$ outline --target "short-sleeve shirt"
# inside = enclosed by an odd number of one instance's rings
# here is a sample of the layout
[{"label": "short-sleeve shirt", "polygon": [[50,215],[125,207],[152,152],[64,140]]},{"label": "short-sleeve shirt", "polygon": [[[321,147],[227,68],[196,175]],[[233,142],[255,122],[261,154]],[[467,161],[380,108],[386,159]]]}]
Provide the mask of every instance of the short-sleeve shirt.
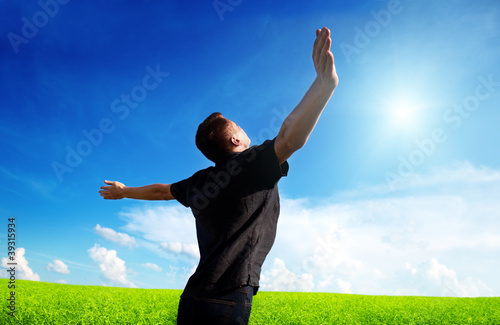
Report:
[{"label": "short-sleeve shirt", "polygon": [[289,167],[287,161],[280,165],[274,149],[274,140],[268,140],[259,146],[254,146],[242,152],[229,154],[224,161],[213,166],[199,171],[190,177],[171,185],[171,192],[175,199],[185,206],[190,207],[195,218],[198,243],[200,251],[200,261],[195,272],[189,279],[182,296],[187,297],[200,294],[210,294],[248,285],[258,289],[261,267],[275,240],[280,207],[277,183],[281,177],[287,175]]}]

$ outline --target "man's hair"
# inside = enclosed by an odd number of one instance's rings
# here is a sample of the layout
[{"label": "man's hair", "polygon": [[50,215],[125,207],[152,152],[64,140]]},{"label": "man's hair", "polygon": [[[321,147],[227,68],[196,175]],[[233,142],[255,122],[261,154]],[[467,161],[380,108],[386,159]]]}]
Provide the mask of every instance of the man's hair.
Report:
[{"label": "man's hair", "polygon": [[216,163],[221,162],[224,158],[231,150],[230,138],[231,134],[229,127],[231,123],[218,112],[215,112],[206,118],[199,126],[196,135],[196,146],[208,159]]}]

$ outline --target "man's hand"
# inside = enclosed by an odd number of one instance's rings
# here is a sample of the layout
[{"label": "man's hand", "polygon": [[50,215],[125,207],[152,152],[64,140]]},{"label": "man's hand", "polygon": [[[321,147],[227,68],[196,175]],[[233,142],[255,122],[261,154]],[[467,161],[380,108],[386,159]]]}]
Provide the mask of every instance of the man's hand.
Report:
[{"label": "man's hand", "polygon": [[316,31],[316,39],[314,43],[312,56],[315,69],[317,73],[317,79],[323,86],[335,89],[338,84],[339,80],[336,71],[334,63],[334,58],[332,53],[330,50],[332,41],[330,37],[330,30],[324,26],[322,30],[318,29]]},{"label": "man's hand", "polygon": [[121,199],[125,197],[124,188],[125,190],[125,185],[122,183],[115,181],[109,181],[105,180],[104,182],[111,186],[102,186],[100,191],[99,192],[101,196],[105,199],[110,199],[112,200]]}]

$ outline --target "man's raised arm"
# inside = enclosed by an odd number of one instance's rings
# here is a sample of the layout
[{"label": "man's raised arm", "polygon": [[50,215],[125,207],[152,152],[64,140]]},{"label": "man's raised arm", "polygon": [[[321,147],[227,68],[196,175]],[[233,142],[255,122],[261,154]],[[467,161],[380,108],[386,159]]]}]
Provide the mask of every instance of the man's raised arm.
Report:
[{"label": "man's raised arm", "polygon": [[293,153],[305,145],[309,136],[313,130],[322,112],[338,84],[338,78],[334,64],[334,58],[330,49],[331,45],[330,30],[325,27],[321,30],[317,29],[312,56],[317,76],[313,83],[303,98],[293,111],[288,116],[283,123],[277,136],[275,142],[275,151],[280,163],[280,164],[287,160]]},{"label": "man's raised arm", "polygon": [[139,187],[128,187],[123,184],[119,182],[113,181],[109,181],[105,180],[104,182],[110,186],[102,186],[99,192],[101,196],[105,199],[111,199],[113,200],[125,198],[145,200],[170,200],[175,199],[171,193],[170,188],[171,184],[155,184]]}]

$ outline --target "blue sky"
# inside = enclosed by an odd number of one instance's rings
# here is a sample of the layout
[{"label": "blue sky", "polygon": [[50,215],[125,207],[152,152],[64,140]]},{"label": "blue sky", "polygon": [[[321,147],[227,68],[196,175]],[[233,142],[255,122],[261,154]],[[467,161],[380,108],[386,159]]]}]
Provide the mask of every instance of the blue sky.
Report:
[{"label": "blue sky", "polygon": [[326,26],[332,30],[333,50],[340,83],[307,145],[291,158],[289,176],[280,182],[282,209],[276,243],[264,265],[261,284],[264,290],[319,291],[371,294],[470,296],[499,296],[500,282],[494,270],[500,269],[500,211],[500,160],[498,123],[500,119],[500,18],[500,4],[495,1],[368,1],[355,3],[342,1],[308,1],[280,4],[263,1],[207,1],[203,3],[156,1],[87,2],[44,0],[38,3],[0,2],[2,13],[0,52],[1,103],[0,142],[3,154],[0,164],[0,214],[4,219],[1,257],[6,257],[7,217],[16,216],[19,278],[60,283],[158,288],[182,288],[198,261],[194,223],[189,211],[176,202],[104,201],[97,193],[104,179],[120,181],[130,186],[177,182],[210,165],[193,144],[197,125],[209,114],[217,110],[243,127],[255,145],[276,135],[281,122],[302,98],[315,76],[311,54],[316,29]]}]

